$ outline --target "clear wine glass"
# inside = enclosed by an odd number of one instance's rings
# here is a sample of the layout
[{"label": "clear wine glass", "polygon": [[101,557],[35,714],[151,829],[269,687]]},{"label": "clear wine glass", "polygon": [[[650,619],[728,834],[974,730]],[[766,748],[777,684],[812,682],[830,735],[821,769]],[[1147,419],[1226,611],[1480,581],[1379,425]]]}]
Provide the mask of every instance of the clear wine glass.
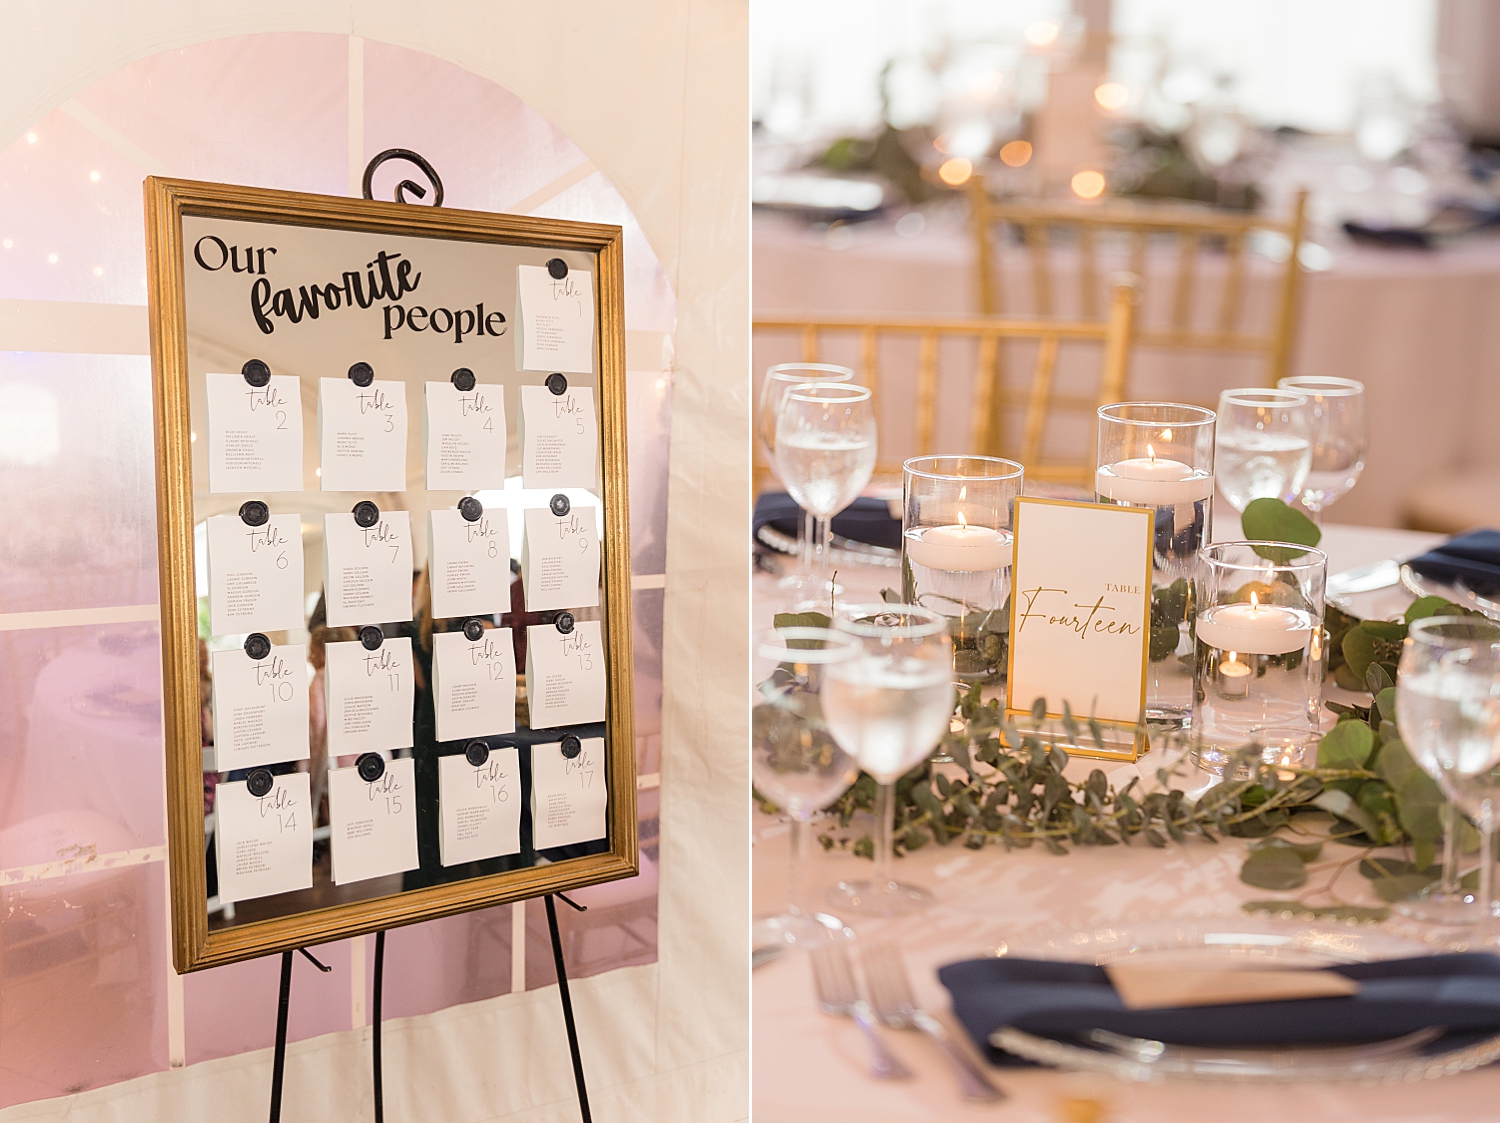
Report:
[{"label": "clear wine glass", "polygon": [[819,595],[830,590],[831,542],[829,532],[830,519],[854,501],[872,476],[877,454],[877,430],[870,389],[846,383],[828,384],[803,384],[792,388],[785,397],[777,420],[775,457],[778,474],[794,500],[817,519],[818,558],[813,594]]},{"label": "clear wine glass", "polygon": [[1234,508],[1242,513],[1251,500],[1273,496],[1289,503],[1299,496],[1310,467],[1312,438],[1306,395],[1285,390],[1248,388],[1228,390],[1221,395],[1217,412],[1215,471],[1219,488]]},{"label": "clear wine glass", "polygon": [[1353,488],[1363,470],[1369,439],[1364,385],[1356,380],[1319,376],[1298,376],[1279,379],[1277,387],[1307,396],[1312,439],[1310,467],[1299,500],[1314,521],[1321,524],[1323,511]]},{"label": "clear wine glass", "polygon": [[829,735],[823,715],[822,694],[827,670],[861,655],[861,642],[851,635],[818,628],[786,628],[762,633],[755,644],[755,682],[752,706],[752,776],[756,790],[783,810],[790,819],[789,905],[784,913],[755,922],[754,945],[819,943],[830,936],[830,929],[807,904],[805,888],[805,847],[808,822],[837,799],[855,781],[859,769],[854,759]]},{"label": "clear wine glass", "polygon": [[[756,434],[763,451],[775,470],[775,443],[777,419],[787,393],[796,385],[848,382],[853,380],[853,370],[839,365],[815,363],[786,363],[769,367],[762,383],[757,413]],[[798,543],[799,570],[783,577],[776,583],[783,589],[794,590],[810,585],[813,579],[813,514],[804,510],[799,524]]]},{"label": "clear wine glass", "polygon": [[[1397,681],[1397,717],[1402,739],[1419,766],[1432,775],[1449,800],[1477,823],[1481,835],[1480,880],[1476,904],[1468,914],[1480,924],[1469,945],[1494,946],[1494,839],[1500,782],[1500,624],[1474,617],[1434,617],[1414,622],[1404,643]],[[1463,919],[1458,903],[1464,897],[1455,877],[1447,876],[1457,866],[1456,830],[1448,830],[1444,842],[1444,877],[1452,885],[1450,906]]]},{"label": "clear wine glass", "polygon": [[828,667],[823,690],[824,712],[830,733],[878,783],[875,871],[872,880],[840,883],[827,897],[842,910],[873,916],[890,916],[915,911],[931,903],[931,894],[922,888],[896,881],[893,868],[894,799],[896,781],[930,755],[950,728],[955,696],[951,668],[951,643],[945,617],[917,605],[880,603],[840,607],[834,628],[859,638],[863,648],[860,657]]}]

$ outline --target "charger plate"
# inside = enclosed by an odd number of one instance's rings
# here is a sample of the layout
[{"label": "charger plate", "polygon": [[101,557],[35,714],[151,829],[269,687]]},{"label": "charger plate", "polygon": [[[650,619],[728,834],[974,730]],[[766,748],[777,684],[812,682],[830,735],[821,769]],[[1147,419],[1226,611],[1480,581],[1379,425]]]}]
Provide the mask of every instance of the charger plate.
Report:
[{"label": "charger plate", "polygon": [[[1241,1048],[1188,1047],[1094,1030],[1088,1045],[1003,1027],[990,1034],[990,1045],[1047,1066],[1105,1073],[1133,1083],[1185,1079],[1254,1083],[1347,1082],[1366,1084],[1406,1083],[1449,1076],[1487,1065],[1500,1058],[1500,1034],[1444,1045],[1440,1026],[1385,1040],[1354,1045]],[[1229,916],[1052,926],[987,949],[987,955],[1106,964],[1129,959],[1182,967],[1222,967],[1229,963],[1278,968],[1309,968],[1434,954],[1437,948],[1419,938],[1417,929],[1313,922],[1307,923],[1265,917]]]}]

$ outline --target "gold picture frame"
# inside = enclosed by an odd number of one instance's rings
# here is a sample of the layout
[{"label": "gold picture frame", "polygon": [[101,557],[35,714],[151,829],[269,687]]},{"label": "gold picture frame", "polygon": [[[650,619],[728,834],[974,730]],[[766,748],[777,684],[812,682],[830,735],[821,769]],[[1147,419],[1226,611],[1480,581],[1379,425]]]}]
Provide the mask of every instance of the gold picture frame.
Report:
[{"label": "gold picture frame", "polygon": [[[618,226],[390,203],[154,177],[144,181],[155,440],[165,749],[174,965],[186,972],[626,877],[639,873],[633,702],[630,557],[627,482],[623,234]],[[206,909],[207,876],[194,538],[195,519],[183,219],[193,216],[271,224],[592,254],[596,323],[597,408],[604,519],[601,612],[605,627],[606,697],[607,851],[211,930]]]}]

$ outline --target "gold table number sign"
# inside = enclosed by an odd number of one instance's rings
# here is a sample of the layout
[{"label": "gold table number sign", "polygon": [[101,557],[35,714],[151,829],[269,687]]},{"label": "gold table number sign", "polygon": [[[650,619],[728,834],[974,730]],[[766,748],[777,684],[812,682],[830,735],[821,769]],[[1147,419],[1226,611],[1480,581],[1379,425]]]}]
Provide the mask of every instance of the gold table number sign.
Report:
[{"label": "gold table number sign", "polygon": [[1146,747],[1140,731],[1144,712],[1150,629],[1153,512],[1147,509],[1021,497],[1016,503],[1007,704],[1007,713],[1028,713],[1037,698],[1045,699],[1048,717],[1061,717],[1065,700],[1077,718],[1094,717],[1106,735],[1102,751],[1087,735],[1065,749],[1072,754],[1134,761]]}]

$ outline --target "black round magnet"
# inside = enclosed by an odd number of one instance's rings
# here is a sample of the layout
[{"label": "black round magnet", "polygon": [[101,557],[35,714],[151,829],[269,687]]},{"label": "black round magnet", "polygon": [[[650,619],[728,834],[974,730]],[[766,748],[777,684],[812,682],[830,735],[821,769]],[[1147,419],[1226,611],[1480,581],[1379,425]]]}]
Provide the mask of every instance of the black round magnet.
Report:
[{"label": "black round magnet", "polygon": [[270,381],[271,373],[267,364],[259,359],[250,359],[242,365],[242,374],[248,384],[257,388],[265,387]]},{"label": "black round magnet", "polygon": [[356,766],[359,776],[367,782],[373,782],[381,778],[387,766],[384,760],[378,753],[370,752],[361,755],[356,762]]},{"label": "black round magnet", "polygon": [[373,367],[367,362],[362,361],[352,364],[348,369],[348,377],[357,385],[361,387],[367,387],[371,385],[374,379]]},{"label": "black round magnet", "polygon": [[563,611],[557,613],[553,621],[558,631],[563,634],[568,634],[573,631],[575,624],[575,617],[569,612]]},{"label": "black round magnet", "polygon": [[476,522],[482,517],[484,510],[482,503],[476,498],[472,496],[465,496],[459,501],[457,508],[464,519],[469,522]]},{"label": "black round magnet", "polygon": [[257,632],[249,635],[244,642],[243,647],[248,657],[257,662],[263,660],[270,654],[272,646],[268,637],[262,633]]},{"label": "black round magnet", "polygon": [[553,258],[547,262],[546,267],[551,277],[559,280],[565,278],[568,274],[569,270],[567,264],[560,258]]},{"label": "black round magnet", "polygon": [[477,768],[485,764],[490,754],[488,743],[481,739],[475,739],[468,742],[465,748],[464,755],[469,764]]},{"label": "black round magnet", "polygon": [[378,507],[373,501],[365,500],[357,503],[352,509],[352,513],[357,525],[363,528],[369,528],[375,526],[380,519],[380,511]]},{"label": "black round magnet", "polygon": [[248,500],[240,506],[238,514],[245,524],[254,527],[263,525],[269,520],[269,508],[265,502],[258,500]]},{"label": "black round magnet", "polygon": [[381,647],[385,638],[383,632],[377,625],[367,625],[361,628],[358,635],[361,643],[367,650],[374,651]]},{"label": "black round magnet", "polygon": [[544,383],[547,389],[555,395],[560,396],[567,392],[568,384],[567,378],[562,373],[551,373],[546,379]]},{"label": "black round magnet", "polygon": [[265,768],[255,768],[248,773],[247,780],[247,789],[252,796],[259,798],[266,796],[274,786],[274,778],[271,772]]},{"label": "black round magnet", "polygon": [[463,634],[471,641],[477,641],[482,637],[484,630],[482,622],[477,619],[468,619],[463,626]]},{"label": "black round magnet", "polygon": [[581,743],[579,738],[572,734],[565,734],[561,740],[561,753],[565,758],[572,759],[580,755],[581,751]]},{"label": "black round magnet", "polygon": [[570,501],[566,495],[559,493],[553,496],[549,502],[549,506],[553,514],[560,518],[566,516],[570,511]]},{"label": "black round magnet", "polygon": [[462,367],[454,370],[450,379],[454,386],[461,392],[468,392],[473,390],[476,383],[475,374],[468,368]]}]

